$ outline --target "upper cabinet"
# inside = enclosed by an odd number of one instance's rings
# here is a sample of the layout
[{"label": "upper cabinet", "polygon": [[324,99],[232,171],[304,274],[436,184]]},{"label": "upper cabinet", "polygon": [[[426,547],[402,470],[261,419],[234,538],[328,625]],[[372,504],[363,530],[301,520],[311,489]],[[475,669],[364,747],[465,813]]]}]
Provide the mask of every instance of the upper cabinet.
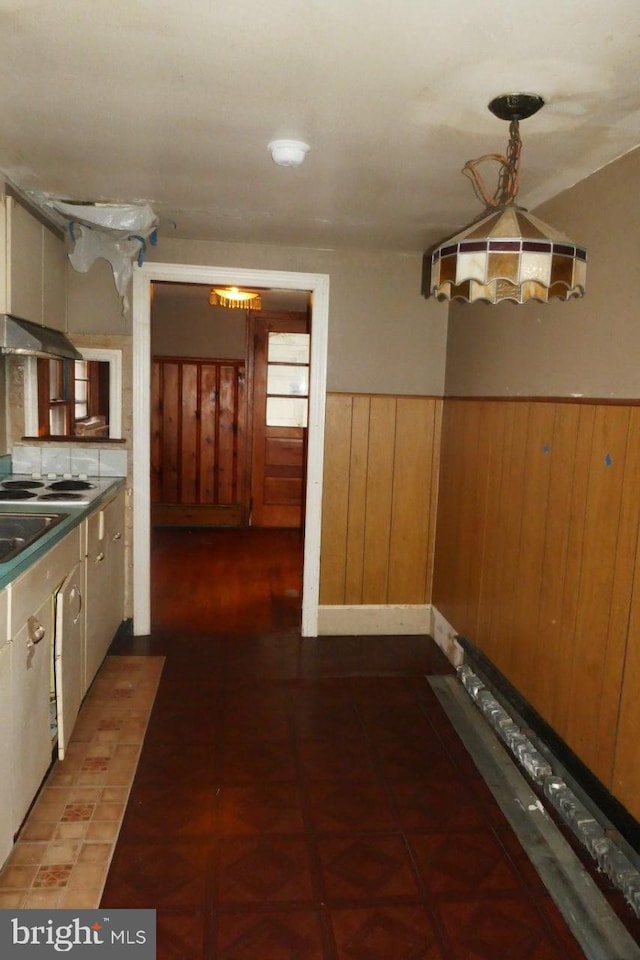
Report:
[{"label": "upper cabinet", "polygon": [[6,313],[62,331],[66,330],[66,254],[64,242],[10,195],[2,199],[0,207],[0,313]]}]

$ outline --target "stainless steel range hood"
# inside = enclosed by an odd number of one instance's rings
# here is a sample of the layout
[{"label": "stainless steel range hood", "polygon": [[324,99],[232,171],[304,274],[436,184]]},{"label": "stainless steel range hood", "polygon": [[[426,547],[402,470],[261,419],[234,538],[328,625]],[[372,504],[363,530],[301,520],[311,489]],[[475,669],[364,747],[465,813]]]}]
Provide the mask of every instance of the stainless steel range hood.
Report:
[{"label": "stainless steel range hood", "polygon": [[55,359],[82,359],[82,355],[70,342],[62,332],[8,315],[0,315],[0,353],[32,356]]}]

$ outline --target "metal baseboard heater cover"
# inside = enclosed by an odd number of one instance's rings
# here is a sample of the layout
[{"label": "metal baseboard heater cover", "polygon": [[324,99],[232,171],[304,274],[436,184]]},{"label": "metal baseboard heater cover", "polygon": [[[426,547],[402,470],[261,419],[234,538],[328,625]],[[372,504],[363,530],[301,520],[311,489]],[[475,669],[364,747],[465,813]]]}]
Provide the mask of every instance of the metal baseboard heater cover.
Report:
[{"label": "metal baseboard heater cover", "polygon": [[0,315],[0,353],[33,356],[52,359],[69,359],[78,360],[82,359],[81,353],[76,349],[62,332],[17,317],[6,315]]}]

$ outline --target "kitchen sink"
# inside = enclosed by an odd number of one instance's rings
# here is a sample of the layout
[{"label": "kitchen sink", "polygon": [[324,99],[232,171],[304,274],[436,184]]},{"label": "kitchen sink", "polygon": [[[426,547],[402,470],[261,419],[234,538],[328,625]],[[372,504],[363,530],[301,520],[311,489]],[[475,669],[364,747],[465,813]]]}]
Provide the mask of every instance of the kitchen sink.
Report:
[{"label": "kitchen sink", "polygon": [[4,563],[13,559],[67,516],[65,513],[40,514],[12,513],[0,513],[0,563]]}]

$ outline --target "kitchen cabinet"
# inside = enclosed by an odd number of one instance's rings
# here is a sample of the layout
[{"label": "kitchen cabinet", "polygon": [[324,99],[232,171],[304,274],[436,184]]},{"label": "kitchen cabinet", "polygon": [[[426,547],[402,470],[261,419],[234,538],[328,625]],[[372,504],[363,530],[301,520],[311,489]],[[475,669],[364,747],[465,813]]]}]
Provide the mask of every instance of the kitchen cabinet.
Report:
[{"label": "kitchen cabinet", "polygon": [[12,756],[11,749],[11,679],[10,675],[11,647],[8,641],[8,590],[0,590],[0,771],[4,772],[0,779],[0,868],[6,859],[13,845],[13,829],[11,799],[11,778],[5,774],[11,769]]},{"label": "kitchen cabinet", "polygon": [[[55,695],[60,694],[64,705],[64,691],[55,691],[52,681],[56,592],[82,561],[81,527],[77,527],[10,585],[9,634],[11,638],[11,713],[10,720],[11,742],[11,820],[13,833],[18,830],[52,760],[52,719],[50,705]],[[81,660],[83,647],[80,641],[76,657]],[[76,666],[71,672],[82,670]]]},{"label": "kitchen cabinet", "polygon": [[85,693],[91,684],[123,619],[124,605],[124,490],[113,499],[90,515],[87,520],[86,601],[85,634],[85,668],[84,687]]},{"label": "kitchen cabinet", "polygon": [[53,230],[48,228],[13,197],[5,196],[0,203],[0,313],[8,313],[29,321],[61,330],[66,330],[66,252],[64,242]]}]

